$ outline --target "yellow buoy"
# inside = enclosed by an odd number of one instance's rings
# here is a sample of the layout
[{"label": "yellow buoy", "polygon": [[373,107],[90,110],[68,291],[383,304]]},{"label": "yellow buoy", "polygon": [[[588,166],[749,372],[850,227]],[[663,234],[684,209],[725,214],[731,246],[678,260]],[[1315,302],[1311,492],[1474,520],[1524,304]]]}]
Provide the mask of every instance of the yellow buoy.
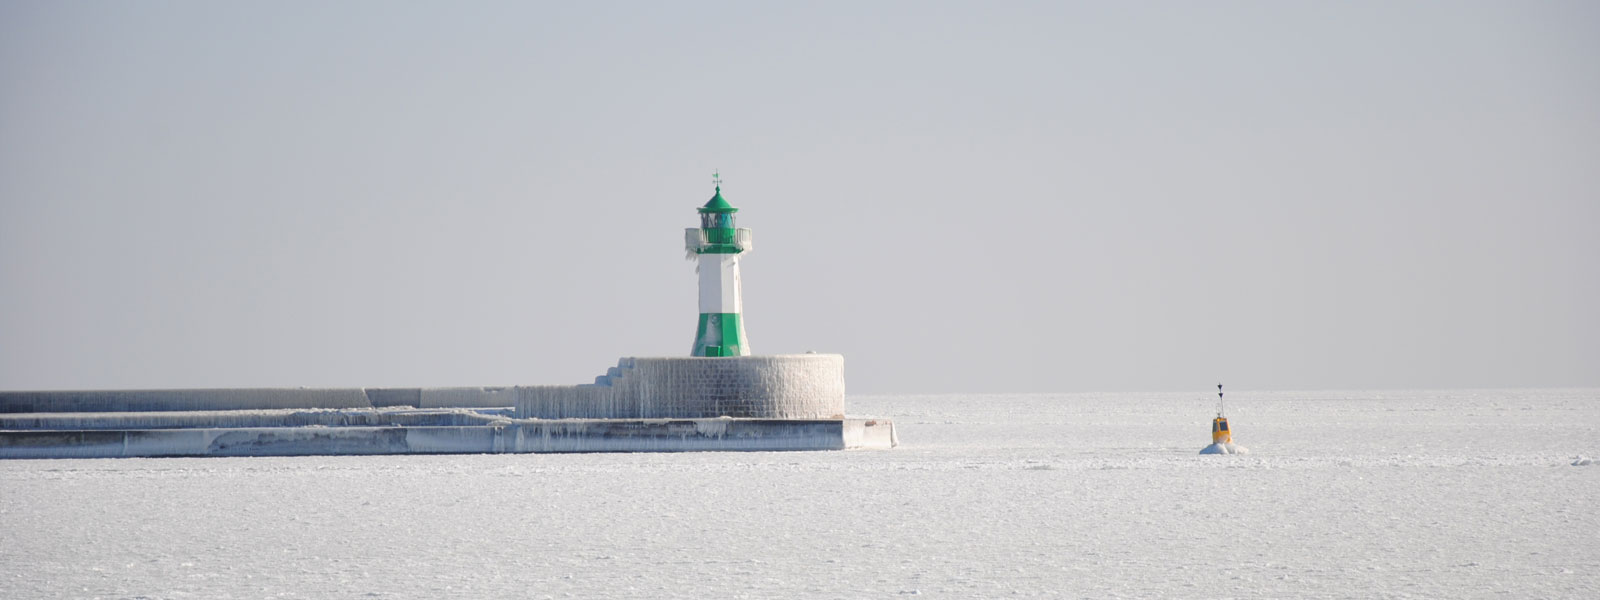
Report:
[{"label": "yellow buoy", "polygon": [[1229,430],[1228,419],[1220,415],[1213,420],[1212,435],[1213,444],[1225,444],[1232,443],[1231,433]]},{"label": "yellow buoy", "polygon": [[1248,453],[1247,449],[1233,443],[1230,426],[1224,411],[1222,384],[1218,384],[1218,400],[1217,415],[1212,422],[1212,443],[1200,451],[1200,454],[1241,454]]}]

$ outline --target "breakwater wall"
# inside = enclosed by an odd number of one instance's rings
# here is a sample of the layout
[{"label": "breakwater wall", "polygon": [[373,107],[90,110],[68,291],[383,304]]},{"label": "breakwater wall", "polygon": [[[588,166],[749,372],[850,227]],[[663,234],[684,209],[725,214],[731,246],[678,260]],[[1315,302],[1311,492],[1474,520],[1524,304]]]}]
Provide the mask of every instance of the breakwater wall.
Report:
[{"label": "breakwater wall", "polygon": [[845,391],[842,355],[829,354],[769,355],[765,356],[625,358],[591,384],[560,386],[523,386],[516,388],[516,416],[520,418],[555,419],[575,418],[594,419],[708,418],[715,417],[782,419],[835,419],[843,417]]},{"label": "breakwater wall", "polygon": [[579,385],[451,388],[231,389],[0,392],[0,458],[75,458],[193,456],[254,456],[447,453],[831,450],[853,448],[890,448],[897,444],[892,421],[844,417],[843,356],[809,354],[774,356],[625,358],[593,383]]},{"label": "breakwater wall", "polygon": [[891,448],[895,443],[893,425],[886,420],[660,419],[652,420],[519,420],[492,426],[310,427],[52,430],[0,431],[0,458],[106,458],[129,457],[355,455],[408,454],[745,451],[838,450],[852,448]]},{"label": "breakwater wall", "polygon": [[0,413],[47,413],[201,411],[275,409],[339,409],[380,408],[406,406],[418,408],[491,407],[512,407],[515,403],[513,387],[450,387],[446,388],[270,388],[37,391],[0,391]]}]

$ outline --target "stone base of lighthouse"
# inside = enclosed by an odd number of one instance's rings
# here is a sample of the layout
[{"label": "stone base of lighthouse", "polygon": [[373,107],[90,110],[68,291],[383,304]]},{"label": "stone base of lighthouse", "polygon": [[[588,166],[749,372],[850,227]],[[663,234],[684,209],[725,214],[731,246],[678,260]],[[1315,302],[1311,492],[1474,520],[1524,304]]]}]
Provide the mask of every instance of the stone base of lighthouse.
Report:
[{"label": "stone base of lighthouse", "polygon": [[710,418],[843,419],[845,391],[842,356],[834,354],[801,354],[712,358],[704,357],[671,357],[625,358],[591,384],[571,386],[529,386],[516,388],[516,415],[521,418],[556,419]]}]

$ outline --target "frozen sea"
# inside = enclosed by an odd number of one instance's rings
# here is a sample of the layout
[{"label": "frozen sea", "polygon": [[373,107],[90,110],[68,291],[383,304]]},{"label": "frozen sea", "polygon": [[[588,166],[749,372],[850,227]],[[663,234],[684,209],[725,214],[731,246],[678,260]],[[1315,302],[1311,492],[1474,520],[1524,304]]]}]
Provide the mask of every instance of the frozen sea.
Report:
[{"label": "frozen sea", "polygon": [[832,452],[45,460],[0,460],[0,598],[647,598],[1078,597],[1285,598],[1600,598],[1600,464],[1583,465],[1581,458],[1600,459],[1600,389],[1367,392],[1229,392],[1229,418],[1248,455],[1203,456],[1215,396],[1192,394],[851,396],[850,413],[893,417],[902,446],[893,450]]}]

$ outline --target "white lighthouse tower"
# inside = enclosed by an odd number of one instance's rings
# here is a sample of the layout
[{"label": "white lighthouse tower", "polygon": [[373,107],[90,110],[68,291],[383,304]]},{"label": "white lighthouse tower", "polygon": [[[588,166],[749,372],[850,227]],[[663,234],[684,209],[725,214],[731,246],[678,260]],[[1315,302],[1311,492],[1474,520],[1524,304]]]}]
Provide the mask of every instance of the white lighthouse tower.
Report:
[{"label": "white lighthouse tower", "polygon": [[746,356],[751,354],[742,318],[742,296],[739,265],[740,255],[752,249],[752,230],[735,227],[735,214],[738,210],[726,201],[720,193],[721,180],[718,174],[714,179],[716,194],[698,210],[701,218],[701,227],[686,229],[686,250],[690,259],[698,260],[699,292],[699,322],[691,356],[707,357]]}]

